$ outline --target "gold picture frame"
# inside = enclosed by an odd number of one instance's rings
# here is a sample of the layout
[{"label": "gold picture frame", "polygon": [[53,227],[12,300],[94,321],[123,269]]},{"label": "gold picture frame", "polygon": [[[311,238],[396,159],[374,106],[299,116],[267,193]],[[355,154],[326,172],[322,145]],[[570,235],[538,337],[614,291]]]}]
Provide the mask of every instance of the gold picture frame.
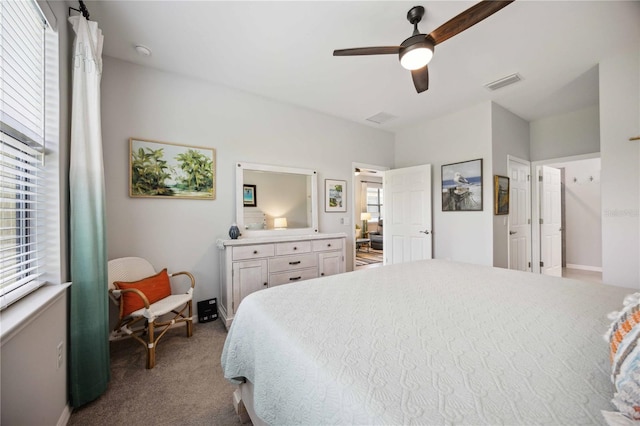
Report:
[{"label": "gold picture frame", "polygon": [[135,138],[130,138],[129,143],[129,193],[130,197],[215,200],[216,195],[215,187],[216,181],[216,154],[215,149]]},{"label": "gold picture frame", "polygon": [[509,204],[510,182],[509,177],[497,175],[494,175],[494,211],[495,215],[509,215]]}]

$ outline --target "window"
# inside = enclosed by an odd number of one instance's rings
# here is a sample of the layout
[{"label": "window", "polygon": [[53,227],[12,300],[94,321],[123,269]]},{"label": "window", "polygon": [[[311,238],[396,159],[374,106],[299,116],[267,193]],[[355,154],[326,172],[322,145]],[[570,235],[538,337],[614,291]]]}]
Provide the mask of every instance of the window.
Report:
[{"label": "window", "polygon": [[45,106],[49,99],[45,97],[45,56],[47,23],[35,1],[13,0],[1,0],[0,5],[0,204],[0,310],[43,284],[41,267],[44,254],[44,217],[42,203],[44,179]]},{"label": "window", "polygon": [[367,200],[367,212],[371,213],[372,220],[378,221],[380,218],[382,213],[383,199],[383,190],[381,187],[371,186],[367,186],[366,198]]}]

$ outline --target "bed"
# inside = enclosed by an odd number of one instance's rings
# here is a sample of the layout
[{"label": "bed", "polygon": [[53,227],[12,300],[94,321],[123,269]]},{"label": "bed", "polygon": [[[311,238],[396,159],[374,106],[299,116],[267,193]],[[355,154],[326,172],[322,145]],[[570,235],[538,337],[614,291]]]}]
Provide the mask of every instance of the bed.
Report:
[{"label": "bed", "polygon": [[221,357],[225,378],[241,385],[235,399],[246,406],[255,424],[603,424],[602,410],[616,410],[610,402],[613,395],[608,346],[603,336],[609,326],[608,313],[619,309],[630,289],[442,260],[427,260],[331,276],[256,292],[244,299],[231,326]]}]

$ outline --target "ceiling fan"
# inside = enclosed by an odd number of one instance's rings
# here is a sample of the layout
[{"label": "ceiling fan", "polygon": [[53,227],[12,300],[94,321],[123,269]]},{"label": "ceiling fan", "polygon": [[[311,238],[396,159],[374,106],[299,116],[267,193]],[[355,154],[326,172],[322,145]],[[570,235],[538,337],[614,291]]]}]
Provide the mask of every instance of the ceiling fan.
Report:
[{"label": "ceiling fan", "polygon": [[411,71],[415,88],[419,94],[428,89],[429,78],[427,65],[432,58],[435,45],[439,44],[460,33],[487,18],[513,2],[514,0],[505,1],[483,0],[445,23],[429,34],[421,34],[418,29],[418,25],[425,13],[424,7],[416,6],[410,9],[407,14],[407,19],[415,27],[412,36],[403,41],[399,46],[382,46],[334,50],[333,56],[380,55],[385,54],[398,54],[402,66]]}]

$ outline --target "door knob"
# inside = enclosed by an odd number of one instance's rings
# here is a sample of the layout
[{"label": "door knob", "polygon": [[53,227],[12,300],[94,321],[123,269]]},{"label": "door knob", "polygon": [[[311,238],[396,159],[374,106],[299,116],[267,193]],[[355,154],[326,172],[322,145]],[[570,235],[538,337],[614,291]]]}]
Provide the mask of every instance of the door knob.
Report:
[{"label": "door knob", "polygon": [[509,234],[512,235],[517,233],[517,231],[509,231]]},{"label": "door knob", "polygon": [[424,230],[426,231],[418,231],[421,233],[425,233],[427,235],[431,232],[428,230]]}]

